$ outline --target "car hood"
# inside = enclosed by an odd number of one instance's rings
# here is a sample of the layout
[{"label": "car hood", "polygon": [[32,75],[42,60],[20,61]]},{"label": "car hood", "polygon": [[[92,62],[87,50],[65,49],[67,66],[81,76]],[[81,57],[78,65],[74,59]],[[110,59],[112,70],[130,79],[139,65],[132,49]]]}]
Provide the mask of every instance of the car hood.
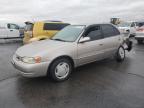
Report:
[{"label": "car hood", "polygon": [[41,56],[44,52],[48,52],[46,53],[51,52],[55,50],[58,50],[62,47],[66,46],[70,44],[69,42],[64,42],[52,40],[42,40],[44,41],[39,41],[31,43],[32,44],[25,45],[19,48],[16,52],[16,54],[22,57],[26,57],[25,56],[30,57],[39,56],[37,55]]}]

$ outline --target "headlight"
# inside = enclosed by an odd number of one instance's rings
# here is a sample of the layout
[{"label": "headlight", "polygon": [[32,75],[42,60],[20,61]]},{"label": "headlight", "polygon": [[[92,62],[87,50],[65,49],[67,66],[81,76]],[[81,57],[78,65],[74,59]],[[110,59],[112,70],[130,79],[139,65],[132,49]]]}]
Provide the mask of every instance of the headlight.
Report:
[{"label": "headlight", "polygon": [[22,60],[22,62],[30,64],[40,63],[41,61],[41,57],[23,57]]}]

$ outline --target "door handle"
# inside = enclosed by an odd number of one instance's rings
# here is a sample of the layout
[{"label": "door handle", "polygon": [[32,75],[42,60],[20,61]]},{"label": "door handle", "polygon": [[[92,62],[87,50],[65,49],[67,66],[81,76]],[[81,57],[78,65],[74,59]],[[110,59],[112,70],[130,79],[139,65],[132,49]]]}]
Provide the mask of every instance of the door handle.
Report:
[{"label": "door handle", "polygon": [[103,46],[103,44],[98,44],[101,46]]},{"label": "door handle", "polygon": [[14,30],[9,30],[12,31]]}]

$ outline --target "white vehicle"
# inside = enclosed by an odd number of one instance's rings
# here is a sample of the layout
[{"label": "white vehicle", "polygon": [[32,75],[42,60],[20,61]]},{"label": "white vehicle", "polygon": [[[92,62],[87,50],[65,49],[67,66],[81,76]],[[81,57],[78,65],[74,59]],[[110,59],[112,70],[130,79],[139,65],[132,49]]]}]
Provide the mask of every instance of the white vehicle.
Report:
[{"label": "white vehicle", "polygon": [[118,26],[119,30],[122,32],[120,33],[128,33],[128,37],[134,37],[136,34],[136,29],[137,27],[135,22],[123,22],[124,23],[120,23]]},{"label": "white vehicle", "polygon": [[15,24],[10,23],[6,23],[4,24],[0,24],[0,39],[7,39],[16,38],[20,38],[19,26]]},{"label": "white vehicle", "polygon": [[142,44],[144,40],[144,21],[142,22],[136,22],[136,23],[138,27],[137,27],[135,39],[137,40],[138,44]]}]

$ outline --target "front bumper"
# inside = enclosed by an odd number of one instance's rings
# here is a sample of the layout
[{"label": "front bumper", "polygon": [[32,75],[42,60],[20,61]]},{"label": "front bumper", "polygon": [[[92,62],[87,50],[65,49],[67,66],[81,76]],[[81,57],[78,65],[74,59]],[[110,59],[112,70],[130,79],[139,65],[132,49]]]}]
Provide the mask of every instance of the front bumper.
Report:
[{"label": "front bumper", "polygon": [[36,64],[27,64],[17,60],[14,56],[11,62],[14,67],[18,70],[20,70],[20,72],[19,72],[22,76],[29,77],[35,77],[46,76],[47,75],[48,67],[50,63],[51,62],[44,62]]}]

